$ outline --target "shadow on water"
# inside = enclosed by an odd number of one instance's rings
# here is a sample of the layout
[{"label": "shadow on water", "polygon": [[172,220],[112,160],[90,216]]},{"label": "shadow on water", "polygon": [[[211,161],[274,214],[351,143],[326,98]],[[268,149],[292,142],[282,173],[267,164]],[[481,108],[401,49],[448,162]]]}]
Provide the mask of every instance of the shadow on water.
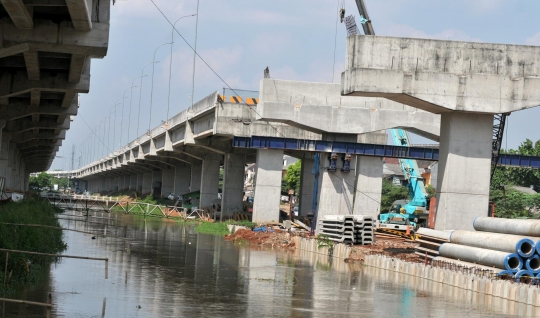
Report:
[{"label": "shadow on water", "polygon": [[[40,285],[21,291],[15,298],[44,302],[49,292],[53,295],[53,316],[58,317],[335,317],[344,316],[367,317],[445,317],[464,314],[470,317],[496,317],[500,311],[493,311],[490,306],[460,301],[455,299],[425,292],[403,279],[389,278],[387,273],[316,254],[299,251],[292,253],[279,250],[262,250],[239,246],[221,238],[197,233],[191,228],[182,226],[170,220],[152,219],[143,220],[132,215],[97,213],[92,223],[70,220],[61,220],[62,227],[102,233],[106,230],[108,235],[130,237],[132,249],[127,254],[125,241],[109,238],[92,239],[92,236],[74,232],[64,232],[68,247],[64,254],[109,258],[109,279],[104,280],[104,262],[70,259],[64,259],[51,267],[49,277]],[[36,307],[5,304],[4,317],[44,317],[44,310]]]}]

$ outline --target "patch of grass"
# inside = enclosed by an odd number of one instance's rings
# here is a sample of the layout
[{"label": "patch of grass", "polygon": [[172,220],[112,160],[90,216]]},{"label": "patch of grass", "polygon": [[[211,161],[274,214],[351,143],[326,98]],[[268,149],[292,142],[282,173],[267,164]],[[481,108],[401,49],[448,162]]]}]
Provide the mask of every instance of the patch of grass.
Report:
[{"label": "patch of grass", "polygon": [[[29,251],[53,254],[57,254],[63,251],[67,246],[63,241],[63,231],[49,228],[12,225],[6,223],[29,224],[38,224],[56,227],[60,227],[58,220],[54,217],[59,210],[52,205],[40,199],[30,198],[17,203],[8,203],[0,207],[0,247],[6,249]],[[47,275],[47,270],[55,258],[47,256],[14,253],[9,253],[8,262],[8,283],[6,287],[0,286],[0,290],[6,293],[11,293],[19,286],[25,283],[37,283],[43,275]],[[6,252],[0,252],[0,276],[3,280],[6,257]]]},{"label": "patch of grass", "polygon": [[236,225],[243,226],[253,229],[255,226],[255,224],[251,222],[243,220],[244,221],[238,221],[230,220],[225,222],[201,222],[195,227],[195,231],[200,233],[220,236],[224,236],[230,233],[229,232],[227,225]]}]

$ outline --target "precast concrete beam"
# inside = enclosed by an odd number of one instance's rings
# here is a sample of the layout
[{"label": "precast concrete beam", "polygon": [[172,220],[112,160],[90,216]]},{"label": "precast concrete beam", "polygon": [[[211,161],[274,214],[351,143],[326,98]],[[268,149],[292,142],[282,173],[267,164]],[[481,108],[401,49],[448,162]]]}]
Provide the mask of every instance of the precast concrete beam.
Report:
[{"label": "precast concrete beam", "polygon": [[496,44],[438,40],[355,35],[347,38],[347,51],[346,70],[342,74],[341,86],[343,95],[374,97],[382,97],[434,113],[443,113],[453,111],[460,111],[480,113],[505,113],[540,105],[540,65],[537,61],[540,51],[540,47],[520,45]]},{"label": "precast concrete beam", "polygon": [[0,1],[9,15],[11,19],[17,28],[24,29],[33,29],[34,25],[32,16],[26,7],[24,2],[21,0],[0,0]]},{"label": "precast concrete beam", "polygon": [[71,56],[69,71],[68,80],[71,83],[77,83],[81,80],[81,76],[82,76],[85,63],[90,62],[90,58],[88,58],[84,55],[76,54],[72,54],[72,58]]},{"label": "precast concrete beam", "polygon": [[90,31],[92,28],[91,14],[91,10],[92,0],[66,0],[66,4],[68,8],[73,26],[76,30],[85,31]]},{"label": "precast concrete beam", "polygon": [[27,71],[28,79],[31,80],[36,81],[40,80],[40,65],[38,57],[38,52],[36,51],[28,51],[23,53],[25,63]]},{"label": "precast concrete beam", "polygon": [[314,83],[295,81],[263,79],[260,85],[260,102],[257,106],[257,120],[264,120],[283,123],[317,133],[359,134],[394,128],[401,128],[433,140],[438,140],[440,128],[440,115],[431,113],[383,98],[351,97],[342,97],[340,84],[322,83]]},{"label": "precast concrete beam", "polygon": [[[26,93],[30,93],[34,90],[38,91],[42,91],[66,93],[76,94],[77,93],[86,93],[89,91],[90,77],[90,70],[89,65],[84,71],[80,82],[76,83],[69,83],[67,74],[59,73],[54,76],[48,73],[42,74],[41,76],[41,80],[37,82],[28,80],[27,76],[21,72],[16,72],[13,76],[9,73],[5,72],[1,74],[0,83],[6,82],[8,86],[0,92],[0,99],[17,96]],[[73,99],[72,97],[64,107],[69,107]],[[7,77],[7,81],[3,79]]]},{"label": "precast concrete beam", "polygon": [[30,120],[21,119],[16,121],[10,121],[6,130],[14,135],[19,134],[36,129],[62,129],[67,130],[70,126],[70,121],[69,119],[60,124],[55,120],[42,120],[38,122],[34,122]]},{"label": "precast concrete beam", "polygon": [[13,137],[13,141],[18,143],[21,142],[26,142],[34,140],[52,140],[65,139],[65,130],[57,134],[52,133],[48,132],[42,132],[38,133],[28,132],[28,131],[23,133],[14,135]]}]

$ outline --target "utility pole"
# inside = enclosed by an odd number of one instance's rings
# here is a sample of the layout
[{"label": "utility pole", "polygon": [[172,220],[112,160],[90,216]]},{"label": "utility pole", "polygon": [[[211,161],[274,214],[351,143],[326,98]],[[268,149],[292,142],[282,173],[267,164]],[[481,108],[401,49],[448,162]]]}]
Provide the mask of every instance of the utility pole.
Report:
[{"label": "utility pole", "polygon": [[75,151],[75,146],[73,143],[72,147],[71,162],[71,169],[73,172],[75,165],[74,167]]}]

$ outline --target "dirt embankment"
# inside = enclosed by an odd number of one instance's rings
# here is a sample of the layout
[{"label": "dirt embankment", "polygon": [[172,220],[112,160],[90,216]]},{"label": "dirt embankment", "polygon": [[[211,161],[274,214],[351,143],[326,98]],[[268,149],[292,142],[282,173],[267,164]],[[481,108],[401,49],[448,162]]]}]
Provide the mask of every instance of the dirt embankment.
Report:
[{"label": "dirt embankment", "polygon": [[[377,254],[390,256],[411,262],[423,263],[424,259],[421,256],[414,254],[414,248],[419,244],[411,242],[408,242],[403,239],[397,238],[393,239],[385,238],[377,238],[375,245],[353,245],[353,249],[347,261],[358,262],[363,262],[366,255]],[[254,232],[248,229],[241,229],[235,233],[225,237],[225,239],[235,241],[249,242],[251,246],[270,247],[274,248],[277,247],[281,248],[294,249],[295,245],[291,238],[294,236],[298,236],[308,237],[308,234],[299,234],[295,233],[291,234],[284,230],[274,229],[274,232]]]}]

